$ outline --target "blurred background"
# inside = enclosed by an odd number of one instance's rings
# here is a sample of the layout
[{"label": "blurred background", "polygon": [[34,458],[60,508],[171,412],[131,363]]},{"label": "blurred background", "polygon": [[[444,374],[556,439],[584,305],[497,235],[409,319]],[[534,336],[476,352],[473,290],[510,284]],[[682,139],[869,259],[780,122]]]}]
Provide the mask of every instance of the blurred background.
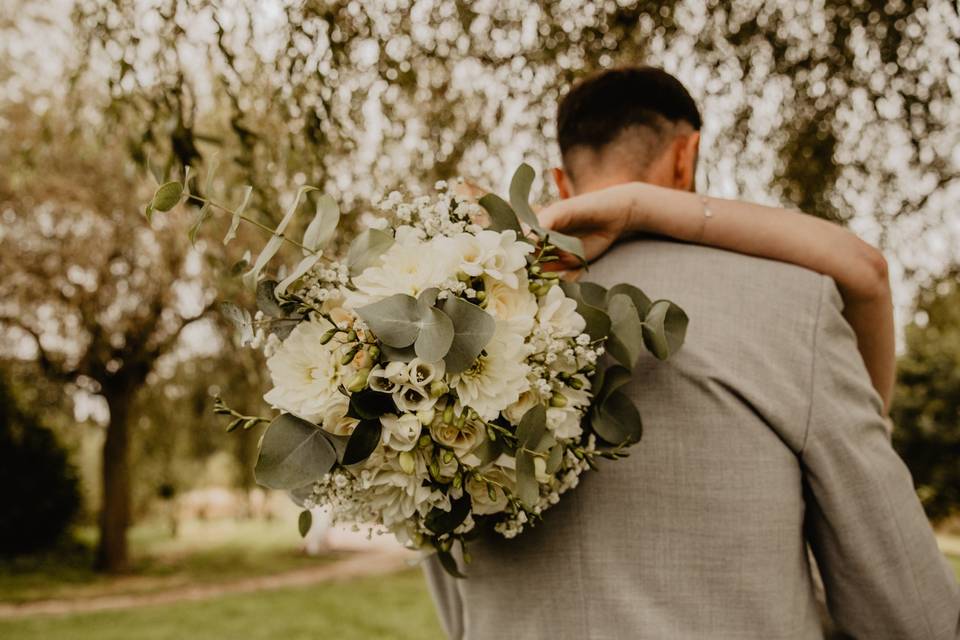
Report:
[{"label": "blurred background", "polygon": [[[641,62],[665,67],[687,84],[705,114],[699,190],[718,196],[790,205],[848,226],[886,251],[895,285],[900,357],[894,436],[946,553],[960,573],[960,19],[957,2],[882,0],[486,1],[90,0],[0,0],[0,487],[0,636],[7,638],[440,638],[440,630],[418,571],[394,545],[345,530],[324,531],[322,516],[304,541],[297,533],[297,512],[285,498],[258,490],[251,473],[259,430],[227,434],[211,407],[218,393],[243,413],[266,415],[264,374],[256,353],[236,348],[232,332],[212,309],[218,300],[247,296],[234,277],[246,237],[224,248],[220,221],[205,228],[194,247],[186,237],[194,212],[180,211],[145,222],[142,212],[157,178],[181,176],[185,164],[204,174],[219,162],[216,178],[195,187],[235,206],[252,185],[251,213],[269,223],[302,183],[314,184],[341,201],[348,222],[360,220],[370,201],[394,188],[415,190],[458,174],[498,190],[524,159],[542,171],[558,162],[553,119],[557,98],[575,78],[602,67]],[[549,184],[535,185],[543,203],[556,195]]]}]

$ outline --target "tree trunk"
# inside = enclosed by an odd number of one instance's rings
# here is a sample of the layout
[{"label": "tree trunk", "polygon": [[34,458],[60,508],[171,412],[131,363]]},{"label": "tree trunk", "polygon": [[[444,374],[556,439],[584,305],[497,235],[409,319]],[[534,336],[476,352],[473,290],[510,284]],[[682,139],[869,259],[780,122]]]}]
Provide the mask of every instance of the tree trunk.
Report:
[{"label": "tree trunk", "polygon": [[105,391],[104,395],[109,407],[110,415],[102,457],[102,500],[99,521],[100,534],[96,558],[96,569],[112,573],[125,571],[128,567],[127,529],[130,523],[130,487],[129,450],[129,413],[132,400],[132,391],[121,386],[119,390]]}]

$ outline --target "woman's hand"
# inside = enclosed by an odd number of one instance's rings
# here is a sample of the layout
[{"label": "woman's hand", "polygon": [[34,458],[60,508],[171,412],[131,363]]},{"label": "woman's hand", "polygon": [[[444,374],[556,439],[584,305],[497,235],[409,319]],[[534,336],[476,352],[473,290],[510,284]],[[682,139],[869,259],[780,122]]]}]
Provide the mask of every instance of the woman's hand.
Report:
[{"label": "woman's hand", "polygon": [[[583,243],[586,261],[591,261],[599,257],[620,237],[632,231],[632,204],[636,195],[636,185],[624,184],[576,196],[556,202],[539,211],[538,216],[540,222],[545,228],[578,237]],[[561,256],[561,263],[564,268],[575,268],[579,266],[579,261],[574,256]]]}]

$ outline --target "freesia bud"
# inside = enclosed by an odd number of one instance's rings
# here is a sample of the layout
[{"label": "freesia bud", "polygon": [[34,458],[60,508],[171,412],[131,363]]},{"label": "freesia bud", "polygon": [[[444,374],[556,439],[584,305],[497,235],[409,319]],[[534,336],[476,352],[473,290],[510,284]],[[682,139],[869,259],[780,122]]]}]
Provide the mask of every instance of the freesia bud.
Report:
[{"label": "freesia bud", "polygon": [[559,393],[554,393],[550,399],[550,407],[561,408],[566,407],[568,402],[566,397]]},{"label": "freesia bud", "polygon": [[404,451],[399,454],[398,461],[401,468],[406,474],[412,474],[415,469],[415,460],[413,454],[408,451]]},{"label": "freesia bud", "polygon": [[436,412],[432,407],[428,409],[421,410],[416,413],[418,419],[422,425],[426,426],[432,423],[434,419]]},{"label": "freesia bud", "polygon": [[325,345],[331,341],[334,336],[337,332],[337,328],[333,328],[328,330],[321,336],[320,341],[320,345]]},{"label": "freesia bud", "polygon": [[435,380],[430,383],[429,390],[431,397],[436,398],[446,393],[449,389],[448,385],[441,380]]},{"label": "freesia bud", "polygon": [[348,391],[355,393],[361,391],[366,387],[370,370],[368,369],[361,369],[350,381],[347,387]]}]

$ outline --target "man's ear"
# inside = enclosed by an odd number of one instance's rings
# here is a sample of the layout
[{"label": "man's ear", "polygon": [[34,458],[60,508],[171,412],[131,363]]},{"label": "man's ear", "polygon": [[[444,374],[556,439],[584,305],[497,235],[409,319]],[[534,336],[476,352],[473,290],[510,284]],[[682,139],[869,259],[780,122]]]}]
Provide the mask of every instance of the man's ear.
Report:
[{"label": "man's ear", "polygon": [[700,137],[700,131],[695,131],[689,135],[678,139],[674,167],[674,187],[681,190],[694,191],[694,185]]},{"label": "man's ear", "polygon": [[554,180],[557,186],[560,198],[565,199],[570,198],[574,193],[571,180],[563,168],[556,167],[551,169]]}]

